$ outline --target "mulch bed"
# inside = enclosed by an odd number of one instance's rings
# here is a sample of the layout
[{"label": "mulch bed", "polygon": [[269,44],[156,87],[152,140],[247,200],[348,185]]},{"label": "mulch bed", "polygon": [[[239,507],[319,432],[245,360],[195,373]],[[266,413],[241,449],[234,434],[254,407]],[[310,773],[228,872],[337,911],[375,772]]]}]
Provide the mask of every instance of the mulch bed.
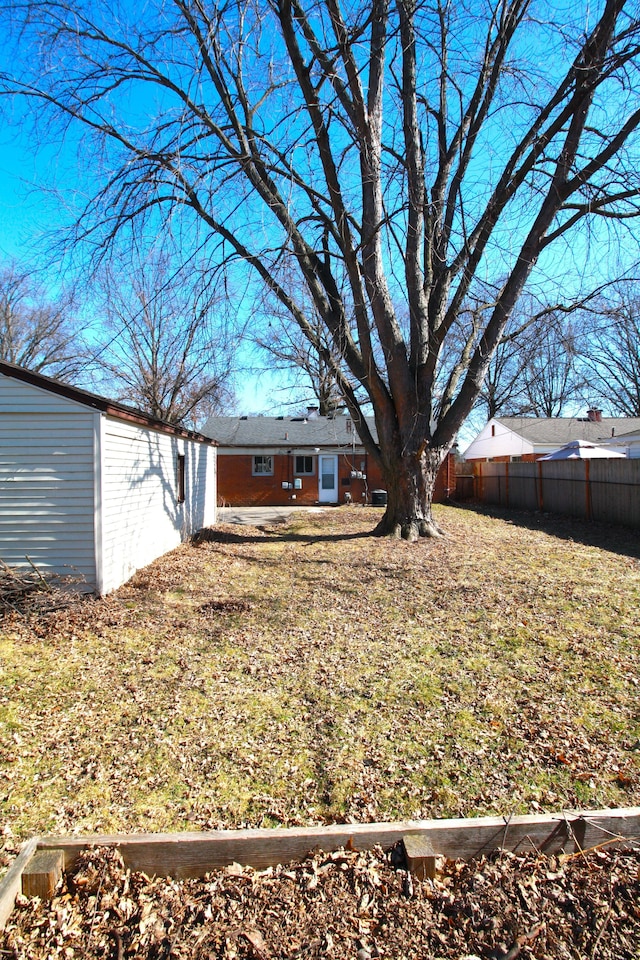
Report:
[{"label": "mulch bed", "polygon": [[258,872],[235,864],[200,881],[153,879],[126,869],[117,851],[103,848],[85,851],[73,872],[63,878],[51,903],[20,897],[0,941],[0,956],[15,958],[146,958],[150,960],[235,958],[297,958],[328,957],[334,960],[369,960],[374,957],[473,960],[513,960],[517,958],[587,958],[637,960],[640,941],[640,851],[625,852],[608,848],[570,856],[516,855],[504,853],[471,862],[447,861],[436,880],[416,880],[403,869],[399,851],[362,853],[345,849],[328,855],[315,851],[306,860]]}]

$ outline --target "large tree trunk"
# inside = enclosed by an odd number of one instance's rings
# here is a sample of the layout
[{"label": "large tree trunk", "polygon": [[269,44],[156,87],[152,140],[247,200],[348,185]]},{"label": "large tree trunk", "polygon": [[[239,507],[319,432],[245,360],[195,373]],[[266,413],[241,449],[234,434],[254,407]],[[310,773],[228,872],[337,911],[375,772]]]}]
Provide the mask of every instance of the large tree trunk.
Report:
[{"label": "large tree trunk", "polygon": [[438,537],[444,535],[432,516],[432,503],[438,471],[448,452],[447,448],[437,448],[410,452],[384,459],[384,473],[387,490],[387,505],[386,510],[375,532],[381,535],[388,535],[413,541],[421,537]]}]

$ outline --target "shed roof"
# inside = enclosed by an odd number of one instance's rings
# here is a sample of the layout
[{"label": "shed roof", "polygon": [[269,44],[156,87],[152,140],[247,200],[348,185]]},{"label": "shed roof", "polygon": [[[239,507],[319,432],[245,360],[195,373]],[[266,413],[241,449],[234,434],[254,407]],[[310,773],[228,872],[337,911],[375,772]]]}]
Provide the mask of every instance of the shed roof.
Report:
[{"label": "shed roof", "polygon": [[120,419],[136,423],[140,425],[200,442],[214,443],[210,437],[204,434],[189,430],[181,426],[149,416],[142,411],[115,401],[110,400],[82,389],[4,361],[0,361],[0,374],[26,383]]},{"label": "shed roof", "polygon": [[[217,441],[220,446],[225,447],[260,448],[279,447],[286,444],[296,448],[313,447],[325,448],[340,446],[352,446],[354,442],[361,446],[361,441],[351,417],[342,415],[331,417],[312,416],[308,417],[211,417],[203,428],[203,432]],[[375,441],[377,437],[373,418],[367,418],[367,424]]]}]

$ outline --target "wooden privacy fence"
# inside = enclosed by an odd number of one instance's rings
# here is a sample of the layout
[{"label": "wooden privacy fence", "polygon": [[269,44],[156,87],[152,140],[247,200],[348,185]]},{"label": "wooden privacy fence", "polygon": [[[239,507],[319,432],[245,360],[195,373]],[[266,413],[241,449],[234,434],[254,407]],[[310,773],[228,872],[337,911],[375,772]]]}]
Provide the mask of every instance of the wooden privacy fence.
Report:
[{"label": "wooden privacy fence", "polygon": [[581,460],[518,462],[477,462],[473,463],[475,479],[475,497],[484,503],[495,504],[517,509],[536,510],[633,527],[640,527],[640,459]]}]

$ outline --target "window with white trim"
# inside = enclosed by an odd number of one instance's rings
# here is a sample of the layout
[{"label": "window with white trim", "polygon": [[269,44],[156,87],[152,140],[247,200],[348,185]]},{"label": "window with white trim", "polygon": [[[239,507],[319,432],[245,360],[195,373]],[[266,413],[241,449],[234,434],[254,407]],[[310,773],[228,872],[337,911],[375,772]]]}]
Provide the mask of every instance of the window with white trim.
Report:
[{"label": "window with white trim", "polygon": [[254,476],[268,476],[273,475],[273,459],[271,455],[255,455],[253,458],[253,465],[252,472]]}]

